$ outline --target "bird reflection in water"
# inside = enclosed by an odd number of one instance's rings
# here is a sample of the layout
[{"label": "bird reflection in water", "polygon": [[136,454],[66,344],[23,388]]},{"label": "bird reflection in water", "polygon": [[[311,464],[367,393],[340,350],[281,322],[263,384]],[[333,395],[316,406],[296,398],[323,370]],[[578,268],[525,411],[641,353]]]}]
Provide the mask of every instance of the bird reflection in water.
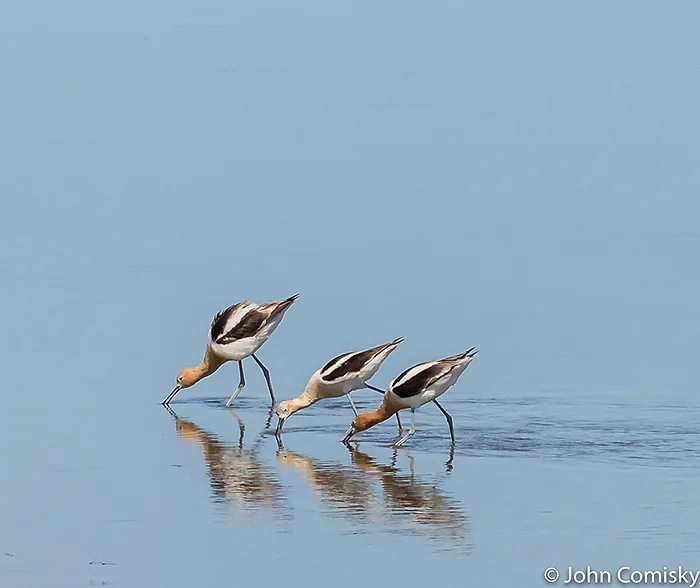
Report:
[{"label": "bird reflection in water", "polygon": [[279,465],[285,469],[290,468],[301,474],[309,486],[319,497],[328,515],[358,522],[357,533],[377,531],[367,524],[376,524],[391,532],[425,537],[437,541],[441,549],[470,551],[468,518],[460,502],[444,494],[436,485],[436,480],[424,480],[414,474],[414,459],[409,456],[410,470],[406,473],[396,466],[396,450],[391,465],[384,465],[357,449],[350,447],[351,465],[321,461],[287,450],[280,442],[277,456]]},{"label": "bird reflection in water", "polygon": [[227,504],[235,511],[246,510],[283,512],[286,501],[283,488],[274,471],[262,464],[258,456],[258,447],[260,439],[249,449],[244,448],[245,425],[232,408],[229,411],[238,424],[239,436],[237,445],[224,443],[215,436],[188,420],[180,418],[170,407],[166,407],[175,420],[177,436],[186,441],[201,444],[214,501]]}]

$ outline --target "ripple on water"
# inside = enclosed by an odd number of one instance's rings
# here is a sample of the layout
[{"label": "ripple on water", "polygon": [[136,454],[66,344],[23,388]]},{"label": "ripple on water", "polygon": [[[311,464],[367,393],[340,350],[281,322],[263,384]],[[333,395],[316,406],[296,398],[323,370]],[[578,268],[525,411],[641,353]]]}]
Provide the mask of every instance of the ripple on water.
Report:
[{"label": "ripple on water", "polygon": [[459,421],[468,423],[467,430],[460,430],[457,452],[462,453],[474,453],[494,456],[516,452],[534,457],[553,458],[589,458],[597,460],[645,463],[657,465],[687,466],[694,467],[700,455],[700,413],[699,407],[683,404],[640,404],[616,402],[599,405],[565,400],[536,397],[528,399],[489,399],[485,402],[473,402],[472,410]]}]

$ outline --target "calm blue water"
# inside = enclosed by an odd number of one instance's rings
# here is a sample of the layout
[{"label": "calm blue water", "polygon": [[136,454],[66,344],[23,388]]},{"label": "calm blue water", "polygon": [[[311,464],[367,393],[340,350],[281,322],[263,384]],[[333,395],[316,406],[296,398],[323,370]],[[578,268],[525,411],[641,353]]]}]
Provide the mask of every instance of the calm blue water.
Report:
[{"label": "calm blue water", "polygon": [[[52,421],[47,431],[28,435],[39,451],[31,460],[8,460],[10,484],[4,487],[2,573],[9,586],[80,584],[142,586],[157,583],[223,582],[235,577],[270,585],[282,578],[295,585],[305,580],[353,586],[359,567],[383,581],[401,581],[411,585],[453,573],[491,586],[512,575],[517,585],[536,586],[549,565],[597,567],[691,565],[700,546],[697,456],[697,409],[629,404],[596,408],[590,404],[533,397],[447,401],[457,420],[458,444],[451,459],[443,417],[426,407],[418,413],[419,432],[410,447],[396,451],[386,445],[395,438],[394,426],[379,427],[349,450],[339,442],[349,417],[349,406],[327,403],[292,418],[281,448],[270,434],[262,384],[234,410],[224,409],[225,398],[198,398],[172,405],[172,414],[158,404],[144,404],[138,411],[119,407],[83,424]],[[15,455],[25,455],[21,439],[14,439]],[[357,402],[369,409],[373,396]]]},{"label": "calm blue water", "polygon": [[[94,586],[324,586],[461,584],[479,586],[543,587],[544,568],[700,567],[700,409],[697,358],[700,354],[700,200],[700,80],[696,74],[698,5],[622,1],[604,4],[505,3],[481,6],[419,3],[285,4],[89,2],[16,4],[2,10],[0,57],[0,334],[3,422],[0,428],[0,585],[20,588]],[[338,354],[406,337],[371,383],[381,387],[410,365],[477,347],[481,353],[442,402],[456,421],[457,444],[451,452],[445,418],[431,405],[417,411],[417,436],[396,452],[393,420],[360,435],[350,451],[340,441],[352,416],[345,399],[317,405],[287,421],[282,449],[274,441],[264,380],[253,362],[245,363],[248,384],[231,412],[223,406],[239,380],[235,366],[227,366],[177,397],[172,414],[161,406],[179,370],[200,361],[211,316],[234,301],[282,299],[299,291],[301,296],[259,355],[270,369],[278,399],[296,396],[316,369]],[[356,403],[367,410],[379,404],[376,392],[357,392]]]}]

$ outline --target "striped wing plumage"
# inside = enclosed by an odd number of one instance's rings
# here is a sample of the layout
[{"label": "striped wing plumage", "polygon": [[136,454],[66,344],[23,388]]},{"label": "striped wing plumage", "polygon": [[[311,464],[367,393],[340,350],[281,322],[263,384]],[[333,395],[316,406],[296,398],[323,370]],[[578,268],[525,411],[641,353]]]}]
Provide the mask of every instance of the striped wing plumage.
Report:
[{"label": "striped wing plumage", "polygon": [[320,370],[320,375],[321,379],[327,382],[342,380],[348,378],[359,376],[363,368],[391,348],[396,346],[404,340],[401,337],[393,341],[367,350],[342,354],[331,360]]},{"label": "striped wing plumage", "polygon": [[212,342],[218,342],[221,337],[231,330],[235,326],[250,307],[255,306],[249,301],[242,301],[227,308],[217,313],[213,319],[210,328],[210,334]]},{"label": "striped wing plumage", "polygon": [[235,304],[222,311],[215,316],[210,327],[210,333],[211,341],[221,345],[225,345],[246,338],[253,337],[285,310],[295,301],[298,294],[283,301],[272,302],[259,305],[246,301]]},{"label": "striped wing plumage", "polygon": [[450,375],[451,372],[462,364],[463,360],[470,356],[474,348],[470,348],[467,352],[439,360],[419,364],[408,369],[401,374],[391,382],[389,389],[396,395],[402,398],[409,398],[420,394],[424,391],[429,389],[442,379]]}]

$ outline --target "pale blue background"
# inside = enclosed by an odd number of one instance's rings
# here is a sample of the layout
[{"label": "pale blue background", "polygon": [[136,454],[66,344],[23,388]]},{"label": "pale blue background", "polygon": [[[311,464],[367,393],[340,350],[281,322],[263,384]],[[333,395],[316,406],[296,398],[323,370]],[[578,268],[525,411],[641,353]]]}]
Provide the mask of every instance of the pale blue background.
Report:
[{"label": "pale blue background", "polygon": [[[539,586],[545,565],[625,565],[622,555],[666,557],[659,565],[677,565],[698,546],[698,338],[700,287],[700,149],[699,6],[693,2],[349,2],[345,3],[21,2],[0,9],[0,339],[3,371],[0,470],[0,584],[11,586],[76,586],[105,581],[120,586],[222,585],[238,579],[277,582],[271,567],[287,565],[287,585],[294,586],[308,573],[283,562],[305,542],[325,554],[330,567],[317,577],[338,586],[353,585],[353,568],[363,562],[384,582],[456,581],[487,585]],[[310,374],[332,356],[402,336],[407,340],[387,362],[374,383],[382,385],[408,365],[477,346],[482,353],[444,402],[458,420],[458,460],[445,491],[461,497],[473,523],[472,554],[411,561],[429,549],[423,540],[369,533],[362,540],[338,539],[335,526],[300,507],[309,488],[290,486],[298,526],[281,534],[262,523],[242,527],[211,507],[202,457],[177,441],[169,415],[157,405],[172,387],[176,371],[201,359],[208,323],[217,310],[240,299],[275,299],[302,294],[260,356],[269,365],[280,399],[299,393]],[[287,441],[336,460],[348,459],[338,440],[348,422],[347,406],[337,404],[299,419]],[[426,408],[415,459],[428,479],[443,473],[446,431],[441,416]],[[240,412],[252,440],[263,427],[266,391],[252,362]],[[177,411],[231,443],[238,439],[233,420],[216,405],[192,403]],[[236,369],[228,366],[182,398],[227,398],[236,382]],[[387,428],[361,447],[382,460]],[[645,463],[628,476],[620,443]],[[523,432],[525,457],[500,452]],[[542,416],[556,432],[537,435],[532,423]],[[586,443],[615,438],[591,458]],[[274,447],[268,438],[262,458],[274,469]],[[531,517],[539,510],[555,513],[551,524]],[[93,558],[117,563],[95,572]],[[397,572],[378,554],[396,554]],[[368,407],[378,401],[371,393],[357,398]],[[587,433],[567,421],[593,424]]]}]

